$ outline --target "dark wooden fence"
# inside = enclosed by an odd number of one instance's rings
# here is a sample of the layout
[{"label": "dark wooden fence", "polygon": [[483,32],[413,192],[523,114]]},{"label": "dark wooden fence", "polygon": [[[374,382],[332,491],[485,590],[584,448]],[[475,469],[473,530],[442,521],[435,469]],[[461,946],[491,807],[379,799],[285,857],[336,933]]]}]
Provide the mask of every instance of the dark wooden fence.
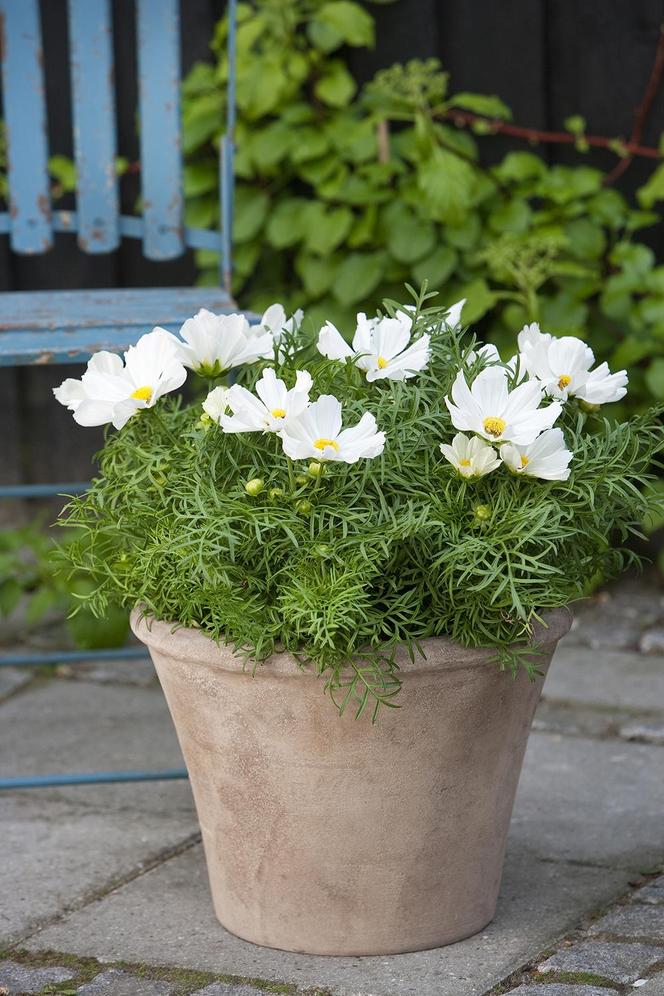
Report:
[{"label": "dark wooden fence", "polygon": [[[515,121],[538,128],[559,129],[568,114],[582,113],[594,133],[628,136],[648,79],[664,15],[664,0],[398,0],[394,4],[369,6],[378,23],[376,50],[351,54],[352,68],[360,81],[369,78],[377,68],[415,57],[438,56],[451,73],[454,89],[498,94],[512,107]],[[24,369],[0,371],[0,480],[5,483],[69,480],[88,477],[90,456],[101,440],[99,433],[77,428],[67,413],[52,401],[51,388],[66,375],[78,376],[78,370]],[[9,253],[5,239],[0,241],[0,290],[191,284],[196,276],[191,258],[171,264],[153,264],[141,258],[138,244],[127,243],[116,253],[94,257],[81,254],[70,237],[58,236],[54,250],[42,257],[18,257]],[[71,156],[71,144],[65,0],[42,0],[51,151]],[[129,0],[113,0],[120,150],[132,160],[138,155],[134,113],[136,88],[133,3]],[[208,42],[215,22],[224,9],[224,0],[182,0],[184,68],[208,56]],[[642,140],[656,145],[664,128],[664,89],[656,96]],[[635,161],[619,184],[627,190],[643,181],[648,169]],[[564,161],[575,155],[562,146],[547,146],[545,153],[551,161]],[[515,144],[508,139],[490,140],[497,156]],[[129,213],[136,194],[129,184],[123,191],[124,207]],[[606,165],[607,153],[594,153],[594,161]]]}]

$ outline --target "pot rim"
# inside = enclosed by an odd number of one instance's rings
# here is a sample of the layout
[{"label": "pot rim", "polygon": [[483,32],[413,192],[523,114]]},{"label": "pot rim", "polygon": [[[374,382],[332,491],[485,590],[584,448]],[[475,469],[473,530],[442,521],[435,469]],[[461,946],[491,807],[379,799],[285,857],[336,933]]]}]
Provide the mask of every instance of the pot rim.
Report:
[{"label": "pot rim", "polygon": [[[130,618],[131,629],[137,638],[149,648],[172,658],[192,663],[205,664],[233,673],[247,674],[250,659],[234,650],[232,644],[217,643],[201,630],[158,619],[138,605],[132,610]],[[441,656],[444,660],[444,670],[461,670],[489,664],[495,657],[495,649],[488,647],[464,647],[444,636],[424,638],[420,643],[424,650],[433,645],[439,649],[435,665],[429,664],[428,657],[417,655],[413,661],[404,648],[398,648],[396,657],[401,673],[423,672],[441,669]],[[545,652],[569,631],[572,623],[572,610],[567,606],[541,613],[542,623],[535,622],[533,643]],[[291,677],[311,676],[311,671],[301,666],[290,652],[281,651],[260,662],[255,676],[267,671]],[[441,655],[443,647],[447,652]]]}]

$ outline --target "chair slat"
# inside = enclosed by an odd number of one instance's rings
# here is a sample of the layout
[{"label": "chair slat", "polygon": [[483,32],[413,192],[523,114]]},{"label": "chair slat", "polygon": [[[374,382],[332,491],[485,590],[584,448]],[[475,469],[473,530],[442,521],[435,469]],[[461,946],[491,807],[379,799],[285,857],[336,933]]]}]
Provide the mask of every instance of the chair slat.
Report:
[{"label": "chair slat", "polygon": [[184,250],[180,103],[179,0],[137,0],[137,17],[140,119],[140,146],[143,212],[145,222],[144,253],[150,259],[167,259],[181,255]]},{"label": "chair slat", "polygon": [[110,0],[69,0],[69,20],[74,137],[77,177],[78,244],[87,253],[99,253],[113,251],[119,244],[119,214],[118,191],[115,163],[116,149],[111,32]]},{"label": "chair slat", "polygon": [[2,72],[4,112],[7,146],[9,193],[11,222],[10,243],[14,252],[27,254],[43,252],[52,246],[49,181],[47,167],[46,111],[45,107],[40,20],[37,0],[23,0],[19,4],[10,0],[0,0],[0,16],[2,20]]}]

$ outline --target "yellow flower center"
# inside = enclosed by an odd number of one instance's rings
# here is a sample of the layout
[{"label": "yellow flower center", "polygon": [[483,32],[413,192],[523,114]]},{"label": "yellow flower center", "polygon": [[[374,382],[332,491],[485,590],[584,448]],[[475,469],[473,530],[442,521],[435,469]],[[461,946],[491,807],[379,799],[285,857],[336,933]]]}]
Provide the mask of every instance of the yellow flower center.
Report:
[{"label": "yellow flower center", "polygon": [[521,457],[521,467],[523,468],[527,466],[529,462],[529,458],[527,456],[523,455]]},{"label": "yellow flower center", "polygon": [[378,356],[377,363],[378,369],[385,369],[388,364],[389,361],[382,356]]},{"label": "yellow flower center", "polygon": [[131,394],[131,398],[135,399],[149,402],[151,400],[153,392],[151,387],[147,386],[143,386],[138,388]]},{"label": "yellow flower center", "polygon": [[488,417],[484,419],[483,426],[486,433],[496,438],[498,438],[503,432],[506,427],[506,421],[499,417]]},{"label": "yellow flower center", "polygon": [[324,438],[318,438],[313,444],[315,448],[322,451],[328,447],[332,447],[335,451],[339,452],[339,446],[336,441]]},{"label": "yellow flower center", "polygon": [[471,466],[471,462],[468,458],[464,458],[459,460],[458,465],[461,467],[469,467]]},{"label": "yellow flower center", "polygon": [[561,375],[558,382],[558,386],[560,390],[564,390],[571,383],[572,377],[568,375]]},{"label": "yellow flower center", "polygon": [[273,418],[284,418],[287,413],[285,409],[281,408],[275,408],[270,411]]}]

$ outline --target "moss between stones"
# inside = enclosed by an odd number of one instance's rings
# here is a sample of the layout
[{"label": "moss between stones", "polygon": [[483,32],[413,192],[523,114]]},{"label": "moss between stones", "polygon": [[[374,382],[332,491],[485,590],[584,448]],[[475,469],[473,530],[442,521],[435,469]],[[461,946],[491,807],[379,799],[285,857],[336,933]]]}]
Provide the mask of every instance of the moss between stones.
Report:
[{"label": "moss between stones", "polygon": [[49,984],[41,993],[62,994],[75,993],[76,987],[91,980],[97,975],[112,968],[119,969],[142,978],[169,982],[176,986],[175,996],[186,996],[214,982],[250,985],[260,991],[277,996],[332,996],[329,990],[315,987],[303,990],[293,984],[273,982],[257,978],[185,969],[119,961],[101,963],[95,958],[83,957],[56,951],[33,952],[22,949],[0,951],[0,960],[12,960],[24,965],[34,967],[63,966],[75,973],[74,978],[55,984]]}]

